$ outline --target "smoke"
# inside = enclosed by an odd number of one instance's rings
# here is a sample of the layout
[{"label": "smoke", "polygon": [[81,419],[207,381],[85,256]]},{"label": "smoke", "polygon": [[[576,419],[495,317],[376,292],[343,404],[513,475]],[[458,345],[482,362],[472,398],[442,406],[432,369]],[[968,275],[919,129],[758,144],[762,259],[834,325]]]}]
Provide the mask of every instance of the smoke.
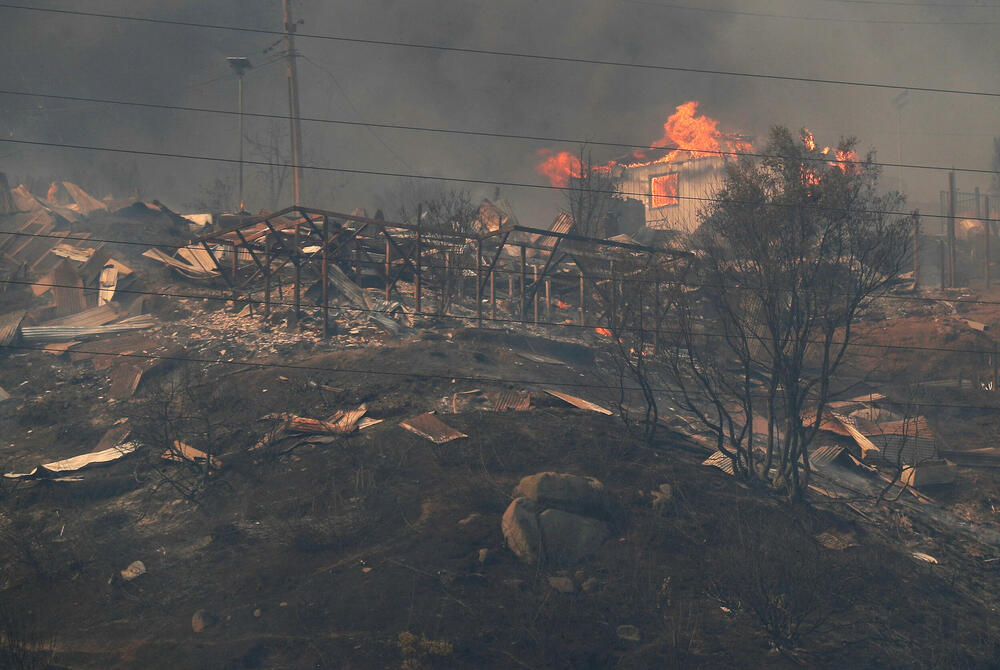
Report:
[{"label": "smoke", "polygon": [[[699,111],[719,120],[721,129],[763,138],[774,123],[812,129],[820,145],[834,145],[842,134],[858,136],[861,149],[875,149],[880,161],[896,162],[901,144],[903,163],[990,168],[999,101],[989,98],[913,92],[902,112],[901,136],[890,90],[775,81],[484,56],[302,39],[298,40],[302,114],[308,116],[645,144],[661,136],[664,119],[684,100],[699,100]],[[851,20],[937,22],[933,25],[820,21],[680,10],[670,4],[703,4],[678,0],[509,0],[499,4],[465,0],[375,0],[359,4],[305,0],[292,4],[302,32],[676,66],[992,91],[1000,90],[994,44],[1000,15],[997,9],[816,2],[805,5],[787,0],[752,5],[734,0],[712,3],[715,9]],[[0,42],[3,46],[2,88],[235,109],[236,85],[224,56],[248,56],[256,66],[246,77],[246,110],[272,114],[288,113],[284,66],[273,36],[0,10]],[[308,123],[303,128],[306,163],[354,169],[546,184],[534,170],[539,148],[575,151],[577,146]],[[236,158],[237,134],[234,117],[0,96],[0,131],[6,137]],[[70,178],[101,195],[132,190],[182,209],[218,178],[235,182],[235,168],[225,164],[0,145],[0,169],[14,178]],[[83,5],[47,0],[45,6],[281,30],[281,4],[279,0],[161,1],[94,0]],[[399,187],[394,178],[306,171],[304,202],[344,210],[369,206]],[[945,173],[887,168],[884,179],[892,187],[899,176],[912,204],[936,207]],[[561,203],[560,193],[500,187],[525,222],[546,224]],[[286,124],[248,118],[246,134],[258,141],[250,159],[275,159],[288,161]],[[251,210],[272,205],[273,172],[247,167],[247,199]],[[958,174],[960,190],[990,187],[989,175]],[[593,149],[595,162],[626,152],[609,147]],[[476,196],[494,196],[493,186],[467,186]],[[287,178],[281,201],[291,202]]]}]

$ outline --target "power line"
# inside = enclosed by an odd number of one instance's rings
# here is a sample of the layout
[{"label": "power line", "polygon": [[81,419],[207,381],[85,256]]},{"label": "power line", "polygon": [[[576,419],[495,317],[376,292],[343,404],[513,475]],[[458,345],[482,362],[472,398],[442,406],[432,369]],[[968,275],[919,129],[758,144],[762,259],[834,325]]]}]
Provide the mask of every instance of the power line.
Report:
[{"label": "power line", "polygon": [[979,3],[954,3],[946,2],[942,3],[934,2],[914,2],[903,0],[816,0],[824,2],[863,5],[874,5],[920,7],[964,8],[993,9],[1000,9],[1000,5],[985,4]]},{"label": "power line", "polygon": [[[903,84],[867,82],[710,69],[562,56],[556,56],[523,52],[482,49],[410,42],[358,38],[342,36],[295,32],[296,37],[363,45],[439,51],[472,55],[492,56],[530,60],[637,69],[649,71],[664,71],[818,84],[936,93],[978,96],[995,98],[1000,97],[1000,92],[941,88]],[[169,19],[157,19],[78,10],[33,7],[8,3],[0,3],[0,8],[135,22],[142,23],[271,35],[285,35],[285,31],[204,23]]]},{"label": "power line", "polygon": [[[645,144],[514,134],[435,127],[354,121],[319,117],[300,117],[296,119],[306,122],[409,131],[543,142],[615,147],[646,150],[684,150],[679,146],[665,146],[651,147]],[[0,95],[9,95],[79,102],[129,106],[141,108],[227,115],[239,115],[236,111],[222,109],[99,98],[30,92],[0,89]],[[898,163],[874,162],[871,164],[883,167],[962,172],[995,175],[995,170]],[[759,153],[715,150],[698,150],[701,153],[723,156],[769,157]],[[288,115],[248,112],[244,112],[244,116],[254,118],[288,120]],[[818,162],[829,162],[829,158],[816,158],[808,157],[803,160]],[[864,161],[843,160],[844,164],[863,165]],[[323,67],[306,57],[302,56],[316,67]],[[397,157],[408,169],[414,169]],[[383,141],[373,133],[374,138]],[[348,103],[357,111],[348,99]]]},{"label": "power line", "polygon": [[[361,368],[329,367],[289,363],[268,363],[243,359],[201,358],[159,354],[97,351],[75,348],[74,352],[82,354],[145,360],[154,360],[253,367],[264,369],[280,369],[361,375],[366,374],[405,378],[446,381],[452,383],[460,382],[534,385],[565,388],[581,388],[613,391],[617,394],[622,390],[622,386],[581,382],[563,382],[547,380],[448,375],[388,370],[377,370]],[[996,411],[999,407],[987,405],[979,406],[964,404],[909,401],[904,404],[914,407],[931,407]],[[7,344],[0,345],[0,349],[55,352],[64,353],[62,348]],[[678,393],[681,389],[669,388],[650,388],[649,391],[663,393]],[[708,392],[688,391],[686,395],[708,396]],[[624,387],[628,391],[641,391],[641,387]],[[753,397],[767,399],[766,395],[761,394]]]},{"label": "power line", "polygon": [[[885,24],[898,25],[953,26],[972,26],[995,25],[999,22],[991,21],[939,21],[890,19],[819,17],[800,15],[792,15],[717,8],[696,7],[688,5],[669,4],[652,0],[617,0],[622,3],[654,7],[665,9],[762,18],[807,21],[829,23]],[[976,5],[964,5],[971,8]]]},{"label": "power line", "polygon": [[[297,55],[302,58],[307,62],[323,72],[329,77],[348,105],[354,113],[356,117],[361,117],[360,113],[333,72],[327,68],[317,63],[307,56],[300,53]],[[363,123],[358,123],[357,125],[364,127],[371,136],[380,144],[401,164],[406,168],[410,170],[416,169],[404,159],[377,134],[374,131],[370,125]]]},{"label": "power line", "polygon": [[[569,186],[564,187],[520,182],[451,177],[324,166],[301,165],[299,168],[347,174],[415,179],[553,191],[585,191],[597,194],[608,194],[630,197],[652,197],[650,192],[628,192],[604,189],[591,189]],[[0,142],[25,145],[139,155],[162,158],[171,158],[217,162],[229,164],[239,164],[239,159],[210,156],[138,150],[97,146],[0,138]],[[915,213],[910,212],[887,210],[855,210],[817,205],[797,205],[772,202],[727,200],[712,197],[675,195],[676,199],[703,202],[720,202],[743,205],[836,212],[848,212],[909,217]],[[244,160],[243,164],[275,167],[293,167],[290,163]],[[949,219],[948,215],[919,214],[922,218]],[[999,218],[979,218],[985,222],[1000,222]]]},{"label": "power line", "polygon": [[[415,316],[424,316],[466,322],[471,320],[514,325],[529,325],[575,329],[590,331],[601,326],[538,320],[540,321],[506,318],[451,315],[423,311],[411,313]],[[992,355],[994,350],[967,349],[948,347],[868,343],[855,341],[846,344],[859,348],[870,349],[987,355]],[[192,294],[122,288],[116,288],[116,293],[176,298],[263,305],[264,301],[251,296],[239,298],[220,296]],[[2,279],[1,284],[54,288],[81,289],[79,285],[74,285],[22,280]],[[654,329],[629,326],[617,329],[629,333],[651,334],[684,335],[682,331],[665,328]],[[364,314],[385,314],[384,310],[339,305],[329,308],[337,311]],[[703,332],[697,335],[701,337],[724,339],[730,337],[722,333]],[[295,303],[271,300],[271,306],[295,307]],[[299,306],[303,310],[324,310],[324,305]],[[82,290],[100,292],[102,287],[82,287]],[[805,344],[826,345],[824,341],[804,341]],[[831,345],[838,347],[846,343],[832,340]],[[755,336],[748,339],[767,341],[764,336]]]}]

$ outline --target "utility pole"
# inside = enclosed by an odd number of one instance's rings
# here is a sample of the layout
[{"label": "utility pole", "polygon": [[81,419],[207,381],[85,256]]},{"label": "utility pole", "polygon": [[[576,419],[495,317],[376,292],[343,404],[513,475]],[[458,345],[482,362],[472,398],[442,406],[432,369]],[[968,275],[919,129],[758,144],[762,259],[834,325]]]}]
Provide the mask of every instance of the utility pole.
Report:
[{"label": "utility pole", "polygon": [[238,194],[239,210],[240,214],[245,210],[244,187],[244,90],[243,84],[246,71],[252,67],[248,57],[226,57],[227,61],[237,75],[238,89],[238,123],[239,157]]},{"label": "utility pole", "polygon": [[296,60],[297,54],[295,49],[294,36],[296,25],[293,20],[291,12],[291,0],[283,0],[283,11],[286,54],[290,128],[292,159],[293,193],[293,204],[300,205],[301,185],[301,132]]}]

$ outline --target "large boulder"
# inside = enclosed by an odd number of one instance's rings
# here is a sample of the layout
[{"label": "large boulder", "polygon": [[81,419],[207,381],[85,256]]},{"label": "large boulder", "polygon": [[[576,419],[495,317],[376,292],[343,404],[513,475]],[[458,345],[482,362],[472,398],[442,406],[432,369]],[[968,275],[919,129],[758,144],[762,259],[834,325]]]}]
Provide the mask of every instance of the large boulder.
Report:
[{"label": "large boulder", "polygon": [[501,528],[508,547],[525,563],[534,564],[540,560],[542,548],[538,512],[538,508],[534,501],[525,497],[518,497],[509,505],[502,518]]},{"label": "large boulder", "polygon": [[566,565],[574,564],[595,553],[610,534],[607,525],[598,520],[557,509],[551,508],[540,513],[539,519],[542,541],[546,558],[557,564]]},{"label": "large boulder", "polygon": [[604,486],[596,478],[551,472],[543,472],[523,478],[513,492],[515,497],[504,514],[501,527],[508,546],[520,559],[529,564],[544,562],[559,565],[572,565],[593,554],[610,535],[610,530],[604,522],[592,517],[607,512]]},{"label": "large boulder", "polygon": [[544,507],[551,507],[574,512],[601,512],[605,505],[605,496],[603,484],[595,478],[554,472],[542,472],[522,478],[512,495],[529,498]]}]

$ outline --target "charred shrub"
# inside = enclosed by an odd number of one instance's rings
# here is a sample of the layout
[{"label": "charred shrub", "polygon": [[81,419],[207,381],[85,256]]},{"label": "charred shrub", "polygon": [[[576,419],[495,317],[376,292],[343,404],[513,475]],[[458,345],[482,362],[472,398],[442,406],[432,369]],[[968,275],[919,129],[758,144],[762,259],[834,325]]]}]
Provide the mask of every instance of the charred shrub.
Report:
[{"label": "charred shrub", "polygon": [[30,614],[20,609],[16,610],[0,602],[0,667],[12,670],[41,670],[48,668],[53,654],[54,641],[40,631]]},{"label": "charred shrub", "polygon": [[862,573],[847,557],[825,549],[809,535],[798,529],[792,528],[760,510],[740,509],[719,524],[716,547],[708,557],[712,576],[707,590],[709,595],[731,610],[744,612],[759,626],[773,648],[780,650],[799,648],[807,638],[831,626],[853,609],[861,595]]}]

